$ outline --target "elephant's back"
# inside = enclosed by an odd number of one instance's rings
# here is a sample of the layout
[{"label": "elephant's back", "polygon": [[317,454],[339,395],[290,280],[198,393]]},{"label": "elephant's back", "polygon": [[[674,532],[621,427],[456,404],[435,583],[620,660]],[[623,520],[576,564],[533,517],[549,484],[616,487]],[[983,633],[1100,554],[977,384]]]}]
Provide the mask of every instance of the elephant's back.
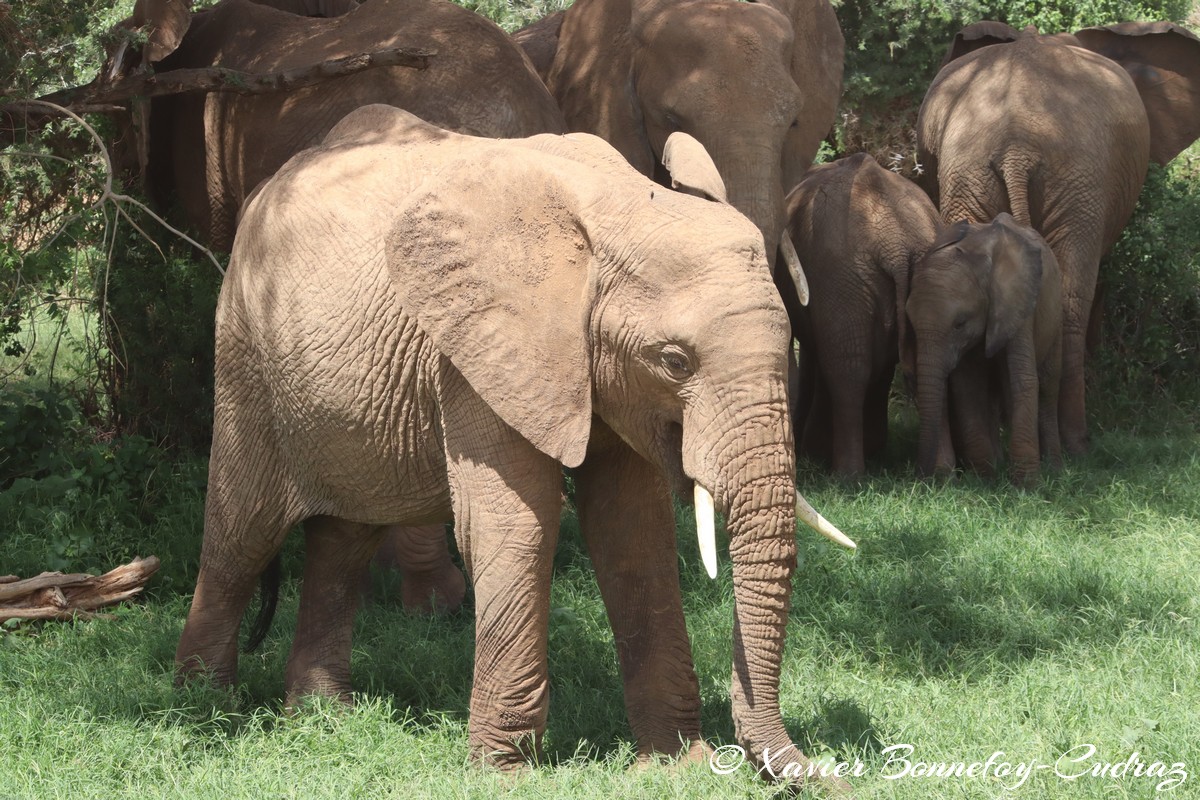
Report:
[{"label": "elephant's back", "polygon": [[919,249],[933,240],[938,222],[937,211],[923,191],[910,181],[882,167],[865,152],[832,163],[812,168],[788,197],[787,207],[793,238],[807,270],[806,254],[816,261],[813,270],[826,271],[826,264],[855,252],[873,264],[908,257],[896,250]]},{"label": "elephant's back", "polygon": [[[385,263],[384,242],[388,213],[419,183],[404,179],[401,148],[349,144],[307,151],[285,167],[248,204],[218,304],[217,341],[217,382],[237,381],[250,368],[255,378],[253,405],[272,425],[271,438],[283,464],[301,465],[291,479],[309,514],[322,513],[375,524],[426,519],[445,506],[445,467],[433,374],[438,362],[431,343],[402,305]],[[357,175],[352,186],[336,178],[337,173]]]},{"label": "elephant's back", "polygon": [[1083,158],[1084,143],[1138,145],[1144,140],[1148,148],[1148,127],[1144,137],[1137,132],[1146,126],[1145,112],[1132,81],[1119,65],[1089,50],[1040,37],[1024,37],[1014,42],[981,48],[947,65],[938,75],[926,95],[918,119],[918,143],[942,159],[957,152],[977,153],[982,142],[1021,143],[1065,158],[1077,153]]},{"label": "elephant's back", "polygon": [[265,11],[254,11],[246,24],[262,31],[258,45],[231,55],[247,70],[271,72],[302,68],[325,61],[392,48],[435,51],[424,70],[402,67],[373,68],[284,95],[239,99],[249,108],[276,99],[283,123],[290,114],[313,113],[312,95],[319,95],[324,107],[319,111],[331,119],[319,132],[309,132],[315,142],[347,112],[361,105],[381,101],[410,111],[436,125],[465,134],[497,138],[517,138],[544,132],[561,133],[565,129],[557,107],[521,49],[494,23],[447,0],[375,0],[347,14],[329,19],[286,18],[264,20]]}]

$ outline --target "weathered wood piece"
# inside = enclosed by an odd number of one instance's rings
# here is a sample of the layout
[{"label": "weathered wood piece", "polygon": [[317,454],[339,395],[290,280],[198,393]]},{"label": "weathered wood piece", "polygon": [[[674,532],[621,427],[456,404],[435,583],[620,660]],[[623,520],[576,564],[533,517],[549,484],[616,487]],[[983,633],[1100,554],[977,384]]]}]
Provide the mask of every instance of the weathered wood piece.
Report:
[{"label": "weathered wood piece", "polygon": [[117,604],[139,593],[153,574],[159,569],[160,561],[154,556],[137,559],[100,576],[47,572],[32,578],[21,580],[13,576],[0,577],[0,623],[12,619],[48,619],[65,620],[94,617],[96,609]]}]

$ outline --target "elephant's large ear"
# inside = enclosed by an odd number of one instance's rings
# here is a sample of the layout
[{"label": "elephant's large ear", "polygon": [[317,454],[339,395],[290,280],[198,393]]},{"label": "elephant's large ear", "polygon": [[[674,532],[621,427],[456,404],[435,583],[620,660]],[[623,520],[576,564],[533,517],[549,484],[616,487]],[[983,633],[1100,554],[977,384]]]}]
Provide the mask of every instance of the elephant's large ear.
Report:
[{"label": "elephant's large ear", "polygon": [[993,239],[991,283],[989,289],[989,310],[985,338],[985,355],[990,358],[1000,351],[1031,318],[1035,310],[1042,281],[1043,266],[1043,249],[1040,242],[1032,236],[1007,213],[1000,213],[990,225]]},{"label": "elephant's large ear", "polygon": [[190,0],[137,0],[130,19],[132,26],[136,28],[145,28],[148,38],[142,49],[142,57],[143,63],[153,64],[158,62],[177,49],[182,41],[191,21]]},{"label": "elephant's large ear", "polygon": [[494,147],[442,170],[439,177],[414,192],[399,210],[387,241],[387,262],[402,304],[440,351],[503,420],[543,452],[570,467],[583,462],[591,423],[590,344],[586,335],[586,297],[589,292],[590,243],[577,215],[577,194],[545,162],[559,160],[510,147]]},{"label": "elephant's large ear", "polygon": [[1075,36],[1084,47],[1118,62],[1132,78],[1145,106],[1151,129],[1151,156],[1158,164],[1165,165],[1200,136],[1200,39],[1186,29],[1168,22],[1128,22],[1110,26],[1087,28],[1076,32]]},{"label": "elephant's large ear", "polygon": [[511,38],[523,50],[541,79],[547,81],[556,56],[565,11],[557,11],[513,33]]},{"label": "elephant's large ear", "polygon": [[653,175],[656,159],[644,131],[644,122],[634,89],[632,72],[634,37],[631,27],[635,0],[579,0],[565,13],[559,33],[557,51],[546,82],[564,115],[571,130],[592,132],[611,143],[638,171],[647,176]]},{"label": "elephant's large ear", "polygon": [[835,11],[829,0],[756,0],[781,12],[792,24],[794,40],[791,68],[793,79],[801,89],[801,105],[797,115],[798,125],[789,130],[785,144],[783,170],[783,191],[788,192],[811,166],[821,142],[832,128],[837,118],[837,107],[841,97],[845,54],[845,42]]},{"label": "elephant's large ear", "polygon": [[1012,42],[1019,38],[1020,34],[1017,30],[1002,22],[984,20],[964,27],[957,33],[940,65],[939,70],[951,62],[976,50],[992,45]]},{"label": "elephant's large ear", "polygon": [[709,200],[728,203],[725,185],[713,161],[701,143],[687,133],[676,131],[669,136],[664,146],[662,161],[664,166],[670,174],[673,189]]}]

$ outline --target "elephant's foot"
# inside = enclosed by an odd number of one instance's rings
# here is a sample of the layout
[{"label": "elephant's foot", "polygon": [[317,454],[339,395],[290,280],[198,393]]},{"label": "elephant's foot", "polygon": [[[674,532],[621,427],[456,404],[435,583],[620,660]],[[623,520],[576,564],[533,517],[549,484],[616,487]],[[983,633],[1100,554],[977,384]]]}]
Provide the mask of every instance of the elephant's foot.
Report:
[{"label": "elephant's foot", "polygon": [[1064,434],[1062,438],[1063,448],[1067,455],[1074,457],[1086,455],[1090,449],[1090,438],[1085,430],[1083,433],[1068,434]]},{"label": "elephant's foot", "polygon": [[401,571],[401,600],[404,610],[408,613],[416,615],[435,615],[451,613],[458,610],[463,604],[466,592],[465,579],[460,569],[452,563],[447,563],[435,572],[419,572]]},{"label": "elephant's foot", "polygon": [[445,526],[439,524],[413,527],[392,526],[388,528],[372,561],[377,567],[398,571],[401,577],[401,601],[405,612],[416,615],[444,614],[454,612],[462,606],[466,593],[466,582],[461,570],[453,562],[446,539]]},{"label": "elephant's foot", "polygon": [[683,769],[696,764],[708,764],[714,752],[713,748],[702,739],[698,738],[691,740],[675,754],[669,754],[659,750],[640,750],[632,769],[641,770],[658,766],[664,766],[671,770]]},{"label": "elephant's foot", "polygon": [[185,638],[180,644],[175,657],[175,669],[174,686],[180,687],[198,680],[207,681],[219,686],[231,686],[236,682],[237,664],[236,646],[231,651],[218,653],[194,646]]},{"label": "elephant's foot", "polygon": [[543,737],[539,731],[529,731],[507,733],[495,730],[490,736],[472,732],[469,741],[469,749],[472,760],[481,765],[509,773],[519,773],[534,765],[545,763],[542,741]]},{"label": "elephant's foot", "polygon": [[312,702],[323,698],[339,702],[346,706],[353,706],[353,698],[348,679],[322,673],[320,670],[313,670],[301,679],[288,677],[285,704],[286,709],[293,712],[302,709]]}]

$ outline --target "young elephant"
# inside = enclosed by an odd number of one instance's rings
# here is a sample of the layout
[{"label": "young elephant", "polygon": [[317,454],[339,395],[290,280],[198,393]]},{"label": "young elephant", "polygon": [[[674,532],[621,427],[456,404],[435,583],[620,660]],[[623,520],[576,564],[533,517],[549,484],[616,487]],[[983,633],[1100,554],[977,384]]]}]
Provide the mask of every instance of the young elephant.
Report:
[{"label": "young elephant", "polygon": [[961,445],[973,466],[993,469],[998,431],[986,421],[993,419],[989,372],[997,368],[1010,421],[1010,455],[1012,478],[1023,485],[1038,479],[1040,454],[1057,466],[1060,462],[1057,403],[1061,367],[1062,321],[1061,287],[1058,264],[1051,250],[1035,231],[1019,225],[1005,212],[987,224],[959,223],[945,230],[914,270],[906,312],[915,336],[920,430],[918,466],[923,475],[934,472],[947,408],[947,382],[952,395],[953,417],[964,421],[956,431],[956,446]]},{"label": "young elephant", "polygon": [[[713,506],[726,514],[737,611],[732,708],[740,742],[752,756],[793,751],[780,714],[778,686],[795,552],[796,510],[830,535],[841,536],[797,495],[785,387],[788,320],[770,278],[760,231],[725,203],[663,189],[632,169],[611,146],[588,134],[499,141],[447,133],[393,107],[368,106],[345,117],[320,146],[297,155],[247,204],[219,301],[216,352],[217,396],[201,567],[191,610],[176,655],[181,675],[204,669],[226,684],[236,678],[238,624],[258,577],[275,557],[290,526],[305,523],[306,563],[298,623],[285,679],[289,698],[312,692],[346,696],[357,576],[388,524],[424,525],[452,519],[476,599],[476,656],[469,731],[473,755],[509,767],[537,749],[546,724],[549,588],[561,506],[561,466],[575,467],[580,522],[612,624],[625,686],[626,709],[641,752],[703,757],[699,692],[682,611],[670,489],[695,494],[702,553],[714,557]],[[670,158],[681,184],[724,194],[714,167],[694,140]]]},{"label": "young elephant", "polygon": [[940,226],[937,209],[915,184],[879,166],[870,156],[861,153],[811,170],[787,198],[789,229],[809,283],[811,298],[808,306],[798,310],[797,330],[801,348],[801,380],[796,418],[801,454],[831,459],[834,471],[847,477],[863,473],[866,457],[882,449],[886,442],[888,396],[896,365],[902,358],[910,370],[912,360],[905,313],[911,270],[933,242]]}]

